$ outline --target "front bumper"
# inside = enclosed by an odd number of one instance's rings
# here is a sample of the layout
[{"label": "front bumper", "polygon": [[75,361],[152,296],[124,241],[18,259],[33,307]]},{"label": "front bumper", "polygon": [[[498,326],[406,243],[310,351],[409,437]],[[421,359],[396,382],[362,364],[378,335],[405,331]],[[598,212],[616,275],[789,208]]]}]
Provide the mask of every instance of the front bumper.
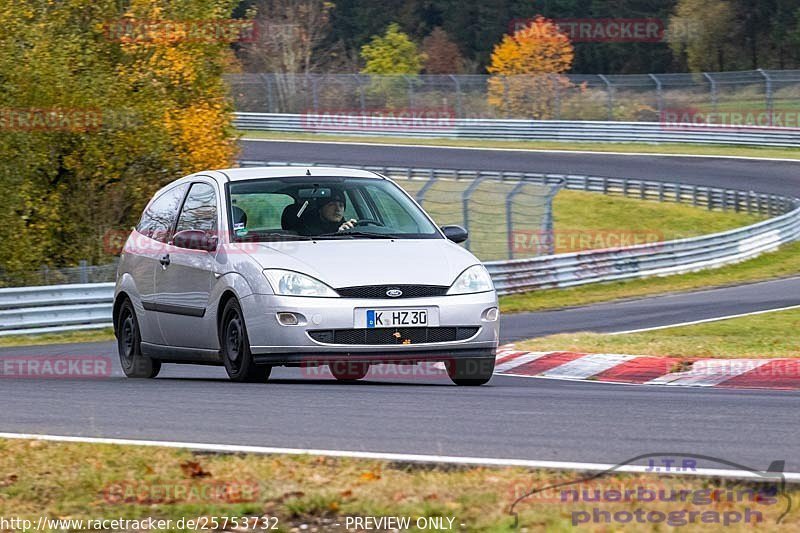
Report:
[{"label": "front bumper", "polygon": [[[312,360],[321,362],[346,359],[351,361],[386,362],[440,361],[444,360],[493,356],[497,348],[499,336],[499,320],[485,320],[486,311],[497,306],[497,297],[493,291],[479,294],[401,299],[309,298],[254,294],[242,299],[241,303],[246,322],[251,350],[257,363],[301,363]],[[335,344],[318,342],[308,335],[307,331],[353,329],[365,327],[359,318],[364,309],[423,308],[434,309],[438,327],[478,327],[477,333],[464,340],[402,344]],[[282,325],[278,320],[278,313],[295,313],[303,318],[298,325]]]}]

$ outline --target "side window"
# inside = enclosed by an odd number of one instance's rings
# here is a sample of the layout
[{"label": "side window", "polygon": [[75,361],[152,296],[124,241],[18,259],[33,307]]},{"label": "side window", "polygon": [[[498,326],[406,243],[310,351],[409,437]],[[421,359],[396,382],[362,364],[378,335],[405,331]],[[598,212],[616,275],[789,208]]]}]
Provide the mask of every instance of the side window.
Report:
[{"label": "side window", "polygon": [[[294,203],[294,199],[289,195],[281,193],[259,193],[257,194],[233,194],[231,204],[244,212],[247,228],[256,231],[281,229],[281,219],[285,207]],[[242,220],[233,220],[237,222]]]},{"label": "side window", "polygon": [[144,212],[141,220],[136,229],[140,233],[146,236],[161,242],[167,242],[170,231],[177,217],[180,206],[187,188],[186,183],[173,188],[163,193],[150,203]]},{"label": "side window", "polygon": [[187,196],[176,227],[176,233],[185,230],[200,230],[208,232],[215,232],[217,229],[217,207],[216,194],[213,186],[205,183],[193,183]]}]

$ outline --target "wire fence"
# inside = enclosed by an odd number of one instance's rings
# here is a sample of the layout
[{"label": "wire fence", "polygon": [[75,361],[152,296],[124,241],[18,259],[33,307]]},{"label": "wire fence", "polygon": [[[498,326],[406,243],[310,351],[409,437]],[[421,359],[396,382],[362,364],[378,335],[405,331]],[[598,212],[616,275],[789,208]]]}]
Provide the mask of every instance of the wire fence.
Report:
[{"label": "wire fence", "polygon": [[286,74],[274,73],[229,75],[228,79],[236,110],[241,112],[305,114],[360,114],[419,111],[451,118],[529,118],[563,120],[592,120],[656,122],[699,113],[716,113],[724,124],[748,118],[729,115],[735,113],[778,115],[779,124],[762,124],[798,127],[794,113],[800,112],[800,70],[759,70],[752,71],[624,75],[534,75],[499,77],[483,75],[405,75],[387,76],[352,74]]},{"label": "wire fence", "polygon": [[116,277],[118,258],[112,262],[102,265],[91,265],[86,261],[80,261],[78,266],[56,268],[43,265],[36,269],[25,272],[10,274],[0,271],[0,287],[42,286],[68,284],[83,284],[107,282],[114,282]]}]

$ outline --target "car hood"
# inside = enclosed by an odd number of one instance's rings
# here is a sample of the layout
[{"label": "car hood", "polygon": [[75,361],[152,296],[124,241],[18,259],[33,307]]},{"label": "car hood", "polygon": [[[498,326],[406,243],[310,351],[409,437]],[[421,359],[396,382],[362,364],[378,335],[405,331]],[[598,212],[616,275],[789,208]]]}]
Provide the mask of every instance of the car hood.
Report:
[{"label": "car hood", "polygon": [[411,284],[449,286],[466,268],[480,262],[470,252],[451,242],[443,239],[396,240],[382,239],[355,239],[349,240],[293,241],[266,243],[249,243],[247,253],[264,268],[275,268],[296,271],[309,275],[335,288],[366,285]]}]

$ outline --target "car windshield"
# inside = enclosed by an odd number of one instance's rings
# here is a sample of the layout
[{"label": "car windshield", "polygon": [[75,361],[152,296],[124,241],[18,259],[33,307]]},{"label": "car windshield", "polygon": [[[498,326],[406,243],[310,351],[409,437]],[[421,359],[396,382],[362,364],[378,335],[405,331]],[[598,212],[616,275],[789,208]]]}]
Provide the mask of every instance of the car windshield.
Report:
[{"label": "car windshield", "polygon": [[369,178],[331,177],[304,176],[306,177],[272,178],[232,182],[227,185],[230,229],[234,241],[302,240],[307,239],[374,239],[383,238],[416,239],[442,238],[436,227],[414,202],[397,186],[389,180]]}]

